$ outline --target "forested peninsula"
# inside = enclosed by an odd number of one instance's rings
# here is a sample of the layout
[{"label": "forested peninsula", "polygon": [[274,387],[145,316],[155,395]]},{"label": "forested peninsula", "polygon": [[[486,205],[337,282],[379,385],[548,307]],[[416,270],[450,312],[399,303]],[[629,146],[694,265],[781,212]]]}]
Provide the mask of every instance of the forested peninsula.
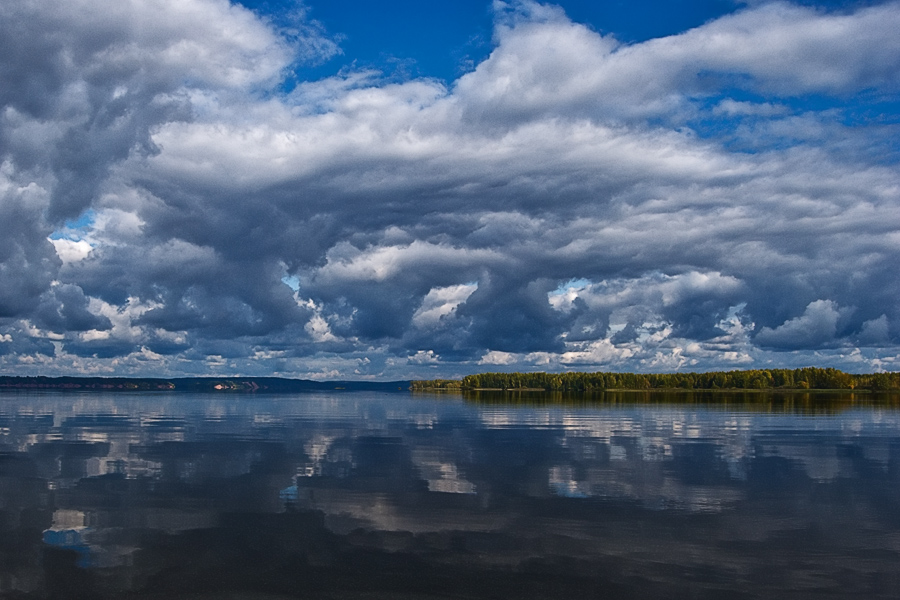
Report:
[{"label": "forested peninsula", "polygon": [[900,372],[860,374],[846,373],[833,368],[809,368],[795,369],[770,369],[723,371],[699,373],[675,373],[651,374],[600,372],[530,373],[485,373],[465,376],[460,380],[418,380],[410,382],[413,391],[436,390],[527,390],[573,392],[600,392],[610,390],[779,390],[851,390],[881,392],[886,391],[900,391]]}]

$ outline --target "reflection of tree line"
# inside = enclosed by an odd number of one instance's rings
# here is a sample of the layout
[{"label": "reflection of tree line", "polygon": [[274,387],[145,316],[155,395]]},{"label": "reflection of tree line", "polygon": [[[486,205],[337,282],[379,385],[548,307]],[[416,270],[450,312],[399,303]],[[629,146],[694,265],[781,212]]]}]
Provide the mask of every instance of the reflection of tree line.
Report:
[{"label": "reflection of tree line", "polygon": [[601,372],[591,373],[578,372],[556,373],[484,373],[466,376],[461,380],[412,381],[412,390],[436,389],[443,390],[524,390],[529,389],[565,392],[584,392],[614,390],[658,390],[675,389],[698,390],[767,390],[776,389],[799,390],[857,390],[880,391],[900,390],[900,373],[849,374],[833,368],[807,368],[795,369],[764,369],[721,372],[650,374]]},{"label": "reflection of tree line", "polygon": [[563,406],[575,408],[585,408],[602,406],[606,408],[621,407],[625,408],[637,405],[687,405],[767,413],[837,414],[844,410],[861,407],[894,406],[900,398],[895,394],[874,394],[849,391],[826,392],[818,391],[807,392],[792,390],[775,391],[771,390],[646,390],[642,391],[626,390],[596,390],[584,392],[550,391],[462,389],[457,391],[465,401],[476,404],[517,406],[522,407]]}]

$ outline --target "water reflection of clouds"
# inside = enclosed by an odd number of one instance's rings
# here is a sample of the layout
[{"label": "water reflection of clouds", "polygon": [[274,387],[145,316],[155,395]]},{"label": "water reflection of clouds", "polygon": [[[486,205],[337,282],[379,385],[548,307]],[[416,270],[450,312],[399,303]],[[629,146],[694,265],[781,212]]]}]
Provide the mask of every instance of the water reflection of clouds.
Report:
[{"label": "water reflection of clouds", "polygon": [[[634,412],[614,410],[587,411],[495,409],[481,416],[483,426],[490,429],[534,428],[557,429],[561,433],[560,444],[570,450],[566,461],[547,467],[548,487],[557,495],[570,498],[606,498],[635,500],[648,507],[675,508],[704,511],[721,510],[744,496],[741,482],[747,481],[753,460],[775,457],[785,459],[813,482],[858,477],[861,466],[851,458],[849,449],[859,448],[867,460],[883,471],[891,457],[890,447],[900,421],[896,412],[874,411],[871,416],[852,413],[828,416],[764,415],[690,409],[654,408]],[[711,450],[705,464],[698,464],[697,457],[691,458],[697,468],[721,475],[715,486],[699,485],[678,474],[678,468],[653,467],[651,463],[678,463],[684,449],[698,444]]]},{"label": "water reflection of clouds", "polygon": [[427,482],[429,491],[436,492],[460,494],[476,494],[476,486],[462,476],[458,467],[446,450],[426,447],[415,447],[412,451],[411,459],[418,471],[420,477]]},{"label": "water reflection of clouds", "polygon": [[[82,565],[110,567],[132,564],[137,540],[150,531],[170,534],[219,528],[224,514],[321,514],[326,531],[348,537],[361,530],[410,535],[366,541],[410,549],[449,542],[414,538],[431,532],[466,532],[505,537],[506,554],[489,557],[499,564],[529,552],[527,539],[561,535],[570,551],[596,556],[612,550],[599,531],[614,526],[604,518],[608,507],[685,516],[750,517],[775,538],[795,525],[805,509],[816,515],[814,487],[854,482],[852,494],[865,496],[852,507],[852,519],[877,529],[882,518],[879,507],[895,498],[900,412],[863,411],[821,416],[778,415],[666,405],[584,408],[476,406],[445,398],[437,402],[398,395],[315,395],[295,397],[104,397],[92,399],[50,394],[0,397],[0,494],[6,524],[36,518],[46,546],[77,552]],[[761,489],[768,494],[798,493],[774,509],[756,506]],[[787,520],[771,521],[770,511],[788,511]],[[742,537],[766,540],[769,533],[745,532]],[[900,553],[888,539],[882,545]],[[852,528],[849,518],[837,528]],[[556,512],[549,526],[549,506]],[[828,509],[841,514],[837,503]]]},{"label": "water reflection of clouds", "polygon": [[[149,476],[158,471],[160,463],[133,456],[129,449],[132,445],[186,442],[191,427],[196,434],[232,436],[280,428],[293,422],[311,435],[305,447],[314,474],[320,470],[334,436],[324,445],[314,440],[329,423],[339,423],[340,435],[347,435],[348,428],[361,432],[427,429],[468,417],[475,409],[455,405],[450,411],[410,409],[410,401],[373,403],[356,398],[324,398],[313,395],[303,399],[269,401],[265,409],[193,398],[178,406],[163,396],[150,403],[143,399],[140,406],[119,405],[121,398],[78,398],[68,406],[46,399],[52,407],[41,407],[40,396],[35,406],[16,406],[16,417],[42,424],[19,436],[6,426],[0,432],[0,439],[22,451],[34,445],[66,441],[108,445],[101,456],[90,456],[84,472],[91,476],[122,472],[129,476]],[[667,408],[632,410],[604,410],[530,409],[490,407],[474,412],[479,425],[487,430],[512,429],[557,431],[559,444],[579,453],[579,461],[610,462],[618,461],[665,462],[674,460],[673,447],[684,443],[702,443],[716,445],[717,455],[737,478],[745,476],[740,464],[757,456],[779,456],[795,462],[813,479],[829,479],[845,473],[853,466],[832,451],[796,443],[785,445],[767,439],[791,434],[800,418],[805,429],[850,439],[869,431],[897,428],[898,416],[890,411],[870,411],[865,421],[858,415],[809,418]],[[437,471],[445,474],[424,478],[429,481],[446,481],[459,469],[452,460],[447,467],[420,466],[424,470]],[[883,466],[890,455],[890,450],[875,443],[866,446],[867,456]],[[590,445],[572,443],[577,438],[592,440]],[[329,462],[349,462],[344,458],[333,456]]]}]

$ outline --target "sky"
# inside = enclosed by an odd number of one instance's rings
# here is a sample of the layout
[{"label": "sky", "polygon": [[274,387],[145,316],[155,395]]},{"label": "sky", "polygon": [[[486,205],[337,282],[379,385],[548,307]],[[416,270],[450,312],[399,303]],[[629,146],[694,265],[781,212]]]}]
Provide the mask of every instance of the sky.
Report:
[{"label": "sky", "polygon": [[696,371],[816,366],[863,372],[900,369],[900,2],[786,2],[714,0],[419,2],[224,0],[23,0],[0,3],[0,373],[7,375],[236,376],[393,380],[460,376],[481,371]]}]

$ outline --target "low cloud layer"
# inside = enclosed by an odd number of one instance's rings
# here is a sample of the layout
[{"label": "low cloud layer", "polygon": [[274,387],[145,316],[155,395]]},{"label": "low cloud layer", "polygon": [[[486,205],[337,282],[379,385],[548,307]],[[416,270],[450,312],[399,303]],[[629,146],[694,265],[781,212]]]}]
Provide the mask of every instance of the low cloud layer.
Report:
[{"label": "low cloud layer", "polygon": [[777,2],[757,4],[678,35],[627,45],[570,20],[559,7],[528,2],[495,2],[494,51],[457,81],[383,79],[377,72],[345,70],[331,78],[282,86],[298,64],[315,64],[341,51],[337,43],[301,11],[288,28],[224,0],[101,3],[25,0],[0,5],[0,369],[9,374],[232,374],[385,379],[460,375],[489,368],[659,371],[818,365],[861,371],[898,368],[900,343],[900,184],[896,103],[900,86],[900,3],[888,2],[835,12]]}]

